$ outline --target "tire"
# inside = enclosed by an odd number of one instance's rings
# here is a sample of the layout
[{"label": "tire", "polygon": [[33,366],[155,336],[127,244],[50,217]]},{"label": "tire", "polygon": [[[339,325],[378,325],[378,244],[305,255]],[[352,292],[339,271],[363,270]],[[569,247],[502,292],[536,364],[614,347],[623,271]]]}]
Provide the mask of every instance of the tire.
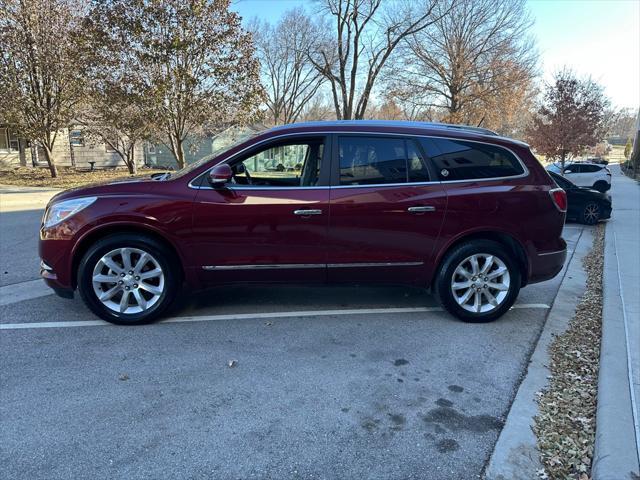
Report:
[{"label": "tire", "polygon": [[606,181],[600,180],[595,183],[592,188],[603,193],[604,193],[609,190],[610,186]]},{"label": "tire", "polygon": [[592,201],[587,203],[581,213],[580,218],[581,223],[588,225],[595,225],[600,219],[602,212],[600,205],[596,202]]},{"label": "tire", "polygon": [[[120,325],[138,325],[148,323],[161,316],[174,301],[180,285],[180,268],[174,254],[153,238],[139,234],[123,234],[111,235],[93,244],[84,255],[78,267],[78,288],[81,297],[90,310],[105,321]],[[129,268],[125,270],[125,258],[129,259]],[[104,297],[103,301],[98,297],[99,293]],[[143,261],[143,266],[137,265]]]},{"label": "tire", "polygon": [[[436,294],[442,306],[450,313],[462,321],[474,323],[482,323],[492,321],[498,318],[510,309],[518,295],[521,283],[521,271],[516,261],[503,245],[489,240],[473,240],[457,246],[447,253],[436,276],[435,283]],[[488,288],[483,290],[485,283],[476,282],[479,276],[471,276],[474,269],[472,257],[476,259],[477,265],[476,271],[482,271],[491,256],[493,261],[487,273],[487,278],[494,274],[494,282],[486,281],[490,285],[498,285],[505,290]],[[477,292],[471,287],[457,289],[454,296],[454,285],[462,286],[466,282],[472,282],[471,285],[480,286],[481,290]],[[491,305],[488,294],[493,297],[498,305]],[[469,293],[468,301],[459,302],[456,298],[463,299]],[[480,311],[478,312],[476,297],[480,299]],[[461,275],[460,271],[465,271],[469,274],[466,278]],[[496,277],[495,274],[504,270],[503,274]]]}]

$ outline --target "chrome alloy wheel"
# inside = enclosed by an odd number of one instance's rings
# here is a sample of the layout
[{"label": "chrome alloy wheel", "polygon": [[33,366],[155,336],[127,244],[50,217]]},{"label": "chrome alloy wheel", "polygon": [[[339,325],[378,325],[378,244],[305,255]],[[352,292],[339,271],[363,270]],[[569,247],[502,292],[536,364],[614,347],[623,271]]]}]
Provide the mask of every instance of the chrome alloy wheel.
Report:
[{"label": "chrome alloy wheel", "polygon": [[118,248],[107,253],[97,262],[93,270],[92,279],[93,290],[99,301],[110,310],[126,314],[134,314],[146,311],[158,302],[165,288],[165,277],[162,268],[157,260],[149,253],[137,248]]},{"label": "chrome alloy wheel", "polygon": [[586,206],[583,214],[585,223],[590,225],[595,224],[599,220],[600,214],[599,209],[599,205],[595,203],[591,203]]},{"label": "chrome alloy wheel", "polygon": [[454,298],[460,307],[472,313],[487,313],[499,307],[507,296],[510,286],[510,275],[506,264],[499,258],[490,254],[479,253],[470,256],[460,262],[454,271],[451,281],[451,290]]}]

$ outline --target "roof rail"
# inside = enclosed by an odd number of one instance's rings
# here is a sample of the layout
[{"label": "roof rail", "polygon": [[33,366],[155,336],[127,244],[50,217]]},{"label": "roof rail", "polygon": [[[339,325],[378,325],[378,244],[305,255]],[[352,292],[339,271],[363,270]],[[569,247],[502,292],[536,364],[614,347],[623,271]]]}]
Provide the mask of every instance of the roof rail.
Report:
[{"label": "roof rail", "polygon": [[495,131],[485,128],[461,124],[452,124],[433,122],[424,122],[424,124],[437,128],[441,128],[456,129],[470,131],[488,135],[499,136]]},{"label": "roof rail", "polygon": [[308,126],[323,126],[354,125],[384,126],[388,127],[392,126],[403,127],[451,129],[472,132],[485,135],[499,136],[496,132],[485,128],[466,125],[461,125],[433,122],[414,121],[392,120],[330,120],[326,121],[314,121],[297,123],[285,125],[277,126],[273,128],[274,130],[292,127],[293,126],[301,127]]}]

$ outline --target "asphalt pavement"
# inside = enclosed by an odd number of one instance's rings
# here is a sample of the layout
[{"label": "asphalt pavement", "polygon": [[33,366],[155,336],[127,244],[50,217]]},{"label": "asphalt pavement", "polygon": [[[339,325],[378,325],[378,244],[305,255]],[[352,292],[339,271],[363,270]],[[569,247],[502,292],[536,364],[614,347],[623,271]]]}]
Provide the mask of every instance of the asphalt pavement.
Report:
[{"label": "asphalt pavement", "polygon": [[[0,420],[0,457],[4,478],[254,478],[265,479],[314,478],[437,479],[478,478],[486,464],[561,281],[560,277],[522,290],[516,307],[494,323],[478,325],[461,323],[439,309],[433,297],[421,290],[397,287],[226,287],[188,298],[172,311],[170,320],[142,327],[115,327],[99,321],[77,300],[64,300],[52,295],[0,304]],[[21,282],[37,279],[37,225],[42,213],[24,193],[24,202],[4,211],[7,195],[0,202],[0,256],[4,287],[20,288]],[[564,231],[572,253],[583,227],[569,224]]]}]

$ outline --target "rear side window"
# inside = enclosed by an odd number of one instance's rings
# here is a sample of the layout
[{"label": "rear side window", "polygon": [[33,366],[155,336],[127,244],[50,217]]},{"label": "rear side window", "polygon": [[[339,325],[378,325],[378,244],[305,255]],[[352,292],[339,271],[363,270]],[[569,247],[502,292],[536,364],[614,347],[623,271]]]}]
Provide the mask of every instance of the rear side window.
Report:
[{"label": "rear side window", "polygon": [[523,174],[524,168],[517,158],[509,151],[499,146],[451,139],[436,138],[431,140],[437,145],[437,152],[430,152],[438,174],[443,181],[480,179],[515,176]]},{"label": "rear side window", "polygon": [[359,185],[392,184],[429,181],[429,176],[427,168],[418,146],[410,139],[397,138],[353,136],[354,137],[340,137],[338,142],[339,166],[339,179],[340,185]]},{"label": "rear side window", "polygon": [[585,173],[592,173],[600,171],[603,167],[595,165],[582,165],[582,171]]}]

